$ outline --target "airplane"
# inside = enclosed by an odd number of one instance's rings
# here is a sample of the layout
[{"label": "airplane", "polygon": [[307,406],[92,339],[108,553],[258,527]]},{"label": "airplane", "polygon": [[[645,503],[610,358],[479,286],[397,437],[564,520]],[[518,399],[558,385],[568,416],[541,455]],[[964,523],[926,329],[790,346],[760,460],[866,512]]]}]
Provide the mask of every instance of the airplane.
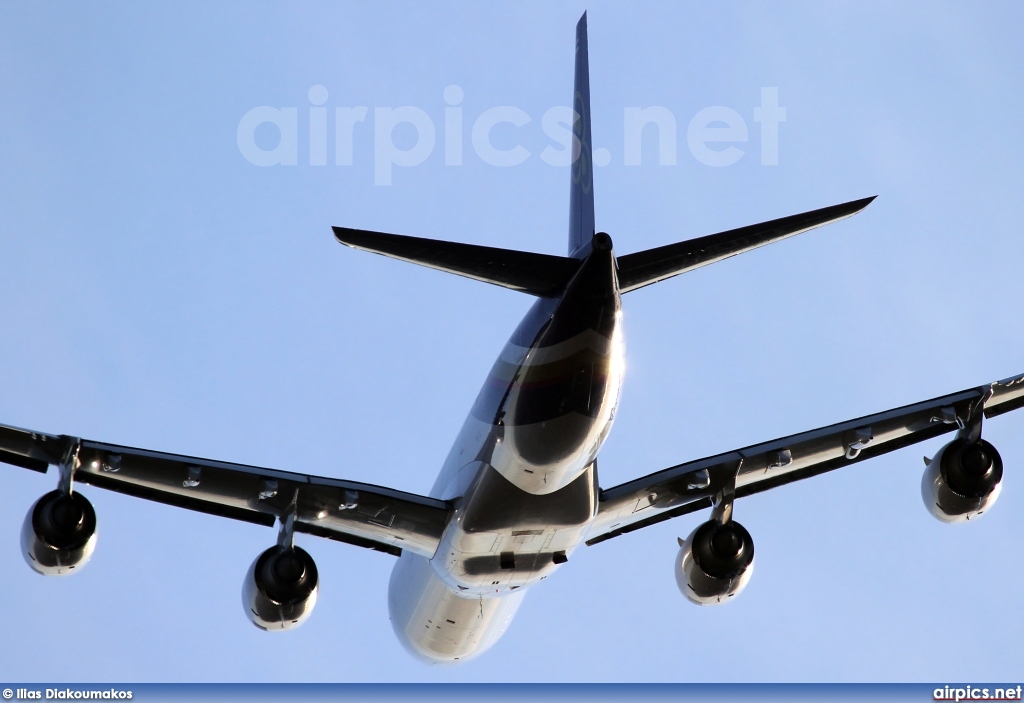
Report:
[{"label": "airplane", "polygon": [[999,497],[1003,468],[998,451],[981,437],[982,421],[1024,406],[1024,375],[663,469],[620,485],[602,489],[597,478],[597,457],[614,421],[623,375],[622,294],[856,214],[874,199],[867,198],[630,254],[616,255],[610,235],[595,229],[587,29],[585,14],[577,26],[573,130],[579,153],[571,169],[568,253],[561,257],[337,227],[334,236],[345,245],[527,293],[537,299],[496,360],[428,496],[334,478],[306,475],[0,426],[0,462],[41,472],[57,466],[58,487],[35,502],[27,513],[20,538],[27,563],[41,575],[73,575],[87,563],[96,546],[96,513],[77,487],[81,484],[278,529],[277,542],[256,557],[244,578],[242,602],[247,616],[262,630],[288,630],[308,619],[320,592],[316,562],[294,542],[295,533],[311,534],[397,556],[388,592],[389,615],[398,639],[414,656],[437,662],[465,661],[488,650],[506,630],[528,588],[552,575],[583,545],[591,546],[681,515],[710,509],[709,518],[679,542],[675,565],[676,582],[686,599],[701,605],[724,604],[744,590],[754,570],[754,539],[733,516],[736,499],[863,461],[953,431],[956,435],[927,462],[921,493],[930,512],[945,522],[967,522],[985,513]]}]

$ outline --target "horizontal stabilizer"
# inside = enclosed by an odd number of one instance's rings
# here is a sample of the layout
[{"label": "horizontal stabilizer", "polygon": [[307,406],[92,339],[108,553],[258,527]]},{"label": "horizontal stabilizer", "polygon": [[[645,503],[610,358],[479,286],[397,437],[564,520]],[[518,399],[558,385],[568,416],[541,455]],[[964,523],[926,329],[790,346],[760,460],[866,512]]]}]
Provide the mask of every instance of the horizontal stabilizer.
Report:
[{"label": "horizontal stabilizer", "polygon": [[422,238],[339,227],[333,227],[335,237],[343,244],[358,249],[421,265],[538,296],[556,296],[562,291],[579,266],[580,261],[564,257]]},{"label": "horizontal stabilizer", "polygon": [[625,293],[800,233],[856,214],[874,200],[874,196],[867,198],[685,241],[618,257],[620,292]]}]

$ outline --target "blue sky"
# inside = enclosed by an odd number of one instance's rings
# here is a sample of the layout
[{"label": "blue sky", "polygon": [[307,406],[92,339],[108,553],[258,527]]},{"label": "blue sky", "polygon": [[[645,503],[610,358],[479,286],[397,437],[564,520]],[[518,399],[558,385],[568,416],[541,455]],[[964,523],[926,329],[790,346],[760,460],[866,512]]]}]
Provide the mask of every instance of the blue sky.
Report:
[{"label": "blue sky", "polygon": [[[0,11],[0,422],[117,443],[428,491],[490,365],[530,301],[514,292],[345,249],[332,240],[333,224],[559,254],[565,252],[569,170],[542,162],[544,111],[570,102],[574,22],[589,10],[594,142],[611,156],[595,175],[597,225],[626,253],[870,195],[879,199],[856,218],[631,294],[624,301],[628,365],[619,416],[600,460],[600,483],[610,486],[679,462],[982,384],[1024,371],[1021,265],[1024,52],[1017,36],[1024,12],[1018,4],[822,3],[642,6],[574,2],[558,4],[346,4],[4,5]],[[266,635],[247,623],[239,603],[240,582],[251,560],[275,539],[273,531],[87,489],[101,524],[99,546],[90,567],[71,579],[43,580],[22,564],[17,538],[24,512],[57,478],[0,466],[0,592],[6,603],[0,678],[44,681],[1010,681],[1024,669],[1022,583],[1024,416],[1008,415],[985,424],[1008,469],[1000,503],[976,525],[945,527],[926,514],[919,495],[922,454],[937,451],[938,441],[739,502],[735,515],[754,536],[759,556],[749,589],[727,608],[699,610],[678,593],[671,573],[676,541],[704,518],[693,515],[579,551],[559,574],[530,592],[508,634],[484,657],[457,667],[426,667],[401,651],[387,620],[388,556],[304,537],[322,573],[321,599],[311,620],[293,633]],[[391,186],[374,184],[374,108],[416,106],[437,126],[438,143],[420,165],[394,168]],[[241,154],[236,133],[244,114],[260,106],[297,109],[297,164],[259,167]],[[335,165],[331,132],[326,166],[309,164],[309,90],[323,85],[328,108],[368,106],[370,116],[354,132],[352,165]],[[694,115],[716,105],[735,111],[749,128],[741,159],[729,167],[706,166],[687,148],[687,128]],[[641,166],[624,166],[624,110],[663,106],[677,119],[676,165],[659,165],[655,132],[645,132]],[[497,105],[525,111],[529,124],[494,128],[492,143],[531,152],[519,166],[489,166],[470,147],[471,124]],[[775,87],[788,118],[779,128],[779,165],[762,166],[755,111],[764,87]],[[463,89],[464,164],[444,165],[445,87]],[[393,131],[396,148],[411,149],[417,134],[407,125]],[[272,149],[275,132],[260,128],[256,143]]]}]

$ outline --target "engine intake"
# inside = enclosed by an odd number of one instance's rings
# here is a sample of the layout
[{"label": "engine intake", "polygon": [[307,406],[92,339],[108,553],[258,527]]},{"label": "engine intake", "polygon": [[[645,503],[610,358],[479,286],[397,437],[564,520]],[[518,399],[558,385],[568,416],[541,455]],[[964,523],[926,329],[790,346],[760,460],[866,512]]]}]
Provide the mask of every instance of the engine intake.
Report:
[{"label": "engine intake", "polygon": [[968,521],[982,515],[996,500],[1000,492],[1003,469],[1001,457],[991,444],[980,438],[975,444],[958,438],[944,446],[928,464],[922,479],[922,497],[931,514],[943,522],[952,523]]},{"label": "engine intake", "polygon": [[699,605],[711,605],[723,603],[743,590],[752,575],[754,554],[753,541],[748,531],[739,523],[732,521],[721,524],[716,521],[708,521],[697,527],[685,541],[680,540],[680,551],[677,557],[675,573],[678,587],[689,600]]},{"label": "engine intake", "polygon": [[242,600],[247,615],[256,626],[263,630],[287,630],[298,626],[308,618],[315,605],[318,592],[318,572],[314,561],[307,552],[298,547],[286,547],[278,545],[263,552],[250,566],[243,585]]},{"label": "engine intake", "polygon": [[21,536],[22,553],[30,567],[39,574],[50,576],[69,575],[86,564],[94,551],[96,540],[96,517],[94,509],[85,497],[77,493],[64,493],[58,490],[43,495],[29,510],[23,524]]}]

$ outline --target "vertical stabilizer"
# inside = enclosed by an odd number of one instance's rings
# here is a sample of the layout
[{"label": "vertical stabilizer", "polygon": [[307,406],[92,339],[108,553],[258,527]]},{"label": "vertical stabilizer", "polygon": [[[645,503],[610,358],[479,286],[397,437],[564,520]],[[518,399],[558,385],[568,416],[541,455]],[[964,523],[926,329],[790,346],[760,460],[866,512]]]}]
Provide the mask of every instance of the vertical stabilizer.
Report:
[{"label": "vertical stabilizer", "polygon": [[593,188],[593,165],[592,156],[587,19],[585,12],[577,24],[576,36],[573,108],[575,112],[573,150],[574,159],[571,168],[569,241],[568,250],[569,257],[583,258],[589,253],[591,241],[595,231]]}]

